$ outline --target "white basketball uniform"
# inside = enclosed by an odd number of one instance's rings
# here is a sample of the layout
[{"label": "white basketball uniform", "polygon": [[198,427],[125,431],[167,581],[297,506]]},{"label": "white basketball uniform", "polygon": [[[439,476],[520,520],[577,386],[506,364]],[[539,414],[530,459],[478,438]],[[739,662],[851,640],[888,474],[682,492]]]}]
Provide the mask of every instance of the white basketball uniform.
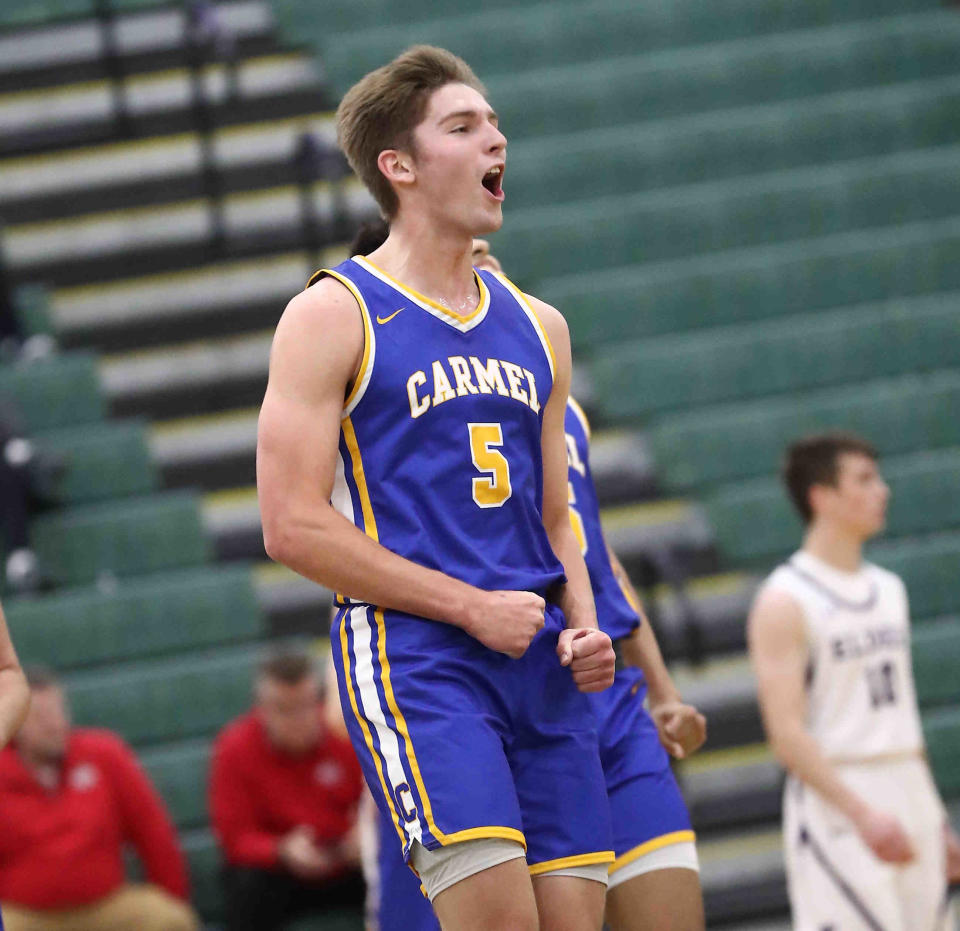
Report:
[{"label": "white basketball uniform", "polygon": [[842,572],[801,550],[771,574],[764,586],[790,594],[803,610],[809,655],[807,675],[807,728],[847,785],[869,804],[896,816],[908,834],[916,856],[909,865],[897,866],[880,862],[860,838],[849,819],[798,780],[788,776],[784,793],[784,839],[788,886],[796,931],[944,931],[954,926],[947,912],[943,830],[946,813],[922,755],[924,746],[912,672],[907,594],[901,578],[867,562],[855,573]]}]

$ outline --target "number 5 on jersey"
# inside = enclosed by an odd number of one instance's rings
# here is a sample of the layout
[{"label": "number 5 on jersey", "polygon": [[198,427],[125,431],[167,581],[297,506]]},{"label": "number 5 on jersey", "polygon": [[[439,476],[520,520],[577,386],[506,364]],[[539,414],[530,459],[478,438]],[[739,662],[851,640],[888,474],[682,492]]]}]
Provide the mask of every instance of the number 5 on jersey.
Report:
[{"label": "number 5 on jersey", "polygon": [[484,475],[472,478],[472,493],[474,502],[481,508],[500,507],[512,494],[509,464],[499,448],[503,445],[502,426],[498,423],[468,423],[468,427],[472,460],[475,468]]}]

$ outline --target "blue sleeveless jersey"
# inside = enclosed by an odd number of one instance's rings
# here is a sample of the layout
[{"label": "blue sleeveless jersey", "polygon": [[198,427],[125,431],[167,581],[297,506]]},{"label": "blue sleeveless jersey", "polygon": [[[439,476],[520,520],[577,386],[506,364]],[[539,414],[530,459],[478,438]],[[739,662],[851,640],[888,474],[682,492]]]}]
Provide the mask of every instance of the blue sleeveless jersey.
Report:
[{"label": "blue sleeveless jersey", "polygon": [[571,521],[587,566],[596,607],[599,626],[614,640],[628,635],[640,624],[638,612],[615,576],[611,565],[602,531],[598,501],[589,465],[590,426],[585,415],[577,403],[570,397],[565,418],[565,427],[568,455],[569,492]]},{"label": "blue sleeveless jersey", "polygon": [[[543,490],[541,440],[543,409],[552,390],[555,362],[549,340],[530,304],[508,279],[485,271],[476,273],[481,302],[471,314],[456,314],[394,280],[363,257],[355,257],[314,277],[332,276],[347,286],[360,304],[365,330],[365,347],[360,371],[343,409],[334,506],[370,536],[398,555],[486,590],[528,590],[543,594],[564,578],[563,567],[551,549],[542,521]],[[352,603],[338,595],[339,604]]]}]

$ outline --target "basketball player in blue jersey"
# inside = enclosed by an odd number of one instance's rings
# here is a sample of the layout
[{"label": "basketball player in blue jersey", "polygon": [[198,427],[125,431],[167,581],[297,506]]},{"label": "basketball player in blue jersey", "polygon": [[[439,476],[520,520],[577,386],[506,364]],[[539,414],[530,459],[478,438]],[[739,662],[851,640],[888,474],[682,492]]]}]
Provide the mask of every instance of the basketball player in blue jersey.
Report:
[{"label": "basketball player in blue jersey", "polygon": [[[648,931],[671,928],[693,931],[704,926],[697,857],[689,818],[664,749],[681,759],[698,749],[706,739],[705,718],[693,707],[682,702],[665,665],[649,624],[642,615],[638,597],[622,565],[604,541],[597,498],[589,463],[590,426],[581,407],[570,397],[566,414],[570,518],[589,572],[600,624],[617,642],[625,661],[611,688],[591,698],[597,716],[603,764],[612,814],[617,859],[611,867],[607,898],[607,922],[614,931]],[[439,926],[415,879],[392,845],[393,826],[381,815],[376,826],[367,825],[365,845],[369,931],[435,931]],[[385,224],[367,224],[350,247],[354,253],[370,252],[384,241],[388,232]],[[501,273],[502,267],[484,240],[475,240],[471,257],[475,267]],[[649,684],[650,713],[642,704]]]},{"label": "basketball player in blue jersey", "polygon": [[444,930],[599,929],[613,848],[595,725],[586,694],[610,687],[616,661],[609,636],[598,630],[587,571],[569,520],[564,418],[570,375],[569,335],[558,311],[518,291],[507,279],[471,268],[472,238],[501,226],[506,143],[481,86],[466,64],[445,51],[419,46],[358,82],[337,110],[340,145],[392,224],[383,247],[321,273],[314,284],[290,302],[277,328],[258,435],[258,484],[266,550],[272,557],[338,592],[339,610],[333,632],[341,702],[368,783],[422,882]]},{"label": "basketball player in blue jersey", "polygon": [[[648,931],[672,929],[695,931],[705,926],[695,841],[688,813],[671,768],[667,751],[681,759],[698,749],[706,739],[706,720],[694,707],[683,703],[665,666],[649,622],[643,617],[638,597],[619,561],[604,541],[597,497],[589,462],[590,425],[581,407],[570,397],[566,417],[570,518],[587,565],[601,627],[613,638],[623,659],[612,687],[590,697],[598,724],[602,762],[612,819],[616,859],[610,867],[605,919],[613,931]],[[642,704],[649,691],[649,711]]]}]

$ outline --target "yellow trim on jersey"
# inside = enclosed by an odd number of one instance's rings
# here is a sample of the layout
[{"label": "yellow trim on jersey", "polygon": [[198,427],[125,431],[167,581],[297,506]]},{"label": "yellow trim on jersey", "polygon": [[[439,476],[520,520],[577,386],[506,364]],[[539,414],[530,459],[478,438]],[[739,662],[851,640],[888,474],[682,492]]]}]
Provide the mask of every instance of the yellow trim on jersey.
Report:
[{"label": "yellow trim on jersey", "polygon": [[642,614],[642,607],[637,601],[625,580],[615,574],[615,578],[625,599],[631,608],[638,614]]},{"label": "yellow trim on jersey", "polygon": [[[360,365],[351,390],[344,402],[343,409],[347,419],[365,389],[371,374],[369,369],[375,336],[369,310],[359,290],[351,280],[337,272],[329,269],[319,269],[309,280],[305,290],[322,277],[328,275],[347,287],[358,303],[364,326],[364,349]],[[354,434],[354,446],[350,448],[352,455],[357,445]],[[359,462],[359,453],[357,452],[355,462]]]},{"label": "yellow trim on jersey", "polygon": [[347,626],[349,611],[349,607],[341,625],[340,635],[344,672],[351,708],[361,728],[369,752],[374,762],[385,798],[391,813],[393,823],[402,844],[406,845],[406,836],[400,825],[400,820],[394,805],[392,793],[389,788],[382,767],[381,760],[375,749],[370,731],[366,721],[359,711],[353,684],[353,677],[350,661],[347,634]]},{"label": "yellow trim on jersey", "polygon": [[455,319],[460,323],[467,323],[474,319],[487,305],[489,301],[489,296],[487,288],[479,274],[474,270],[474,275],[479,291],[479,300],[474,310],[465,315],[457,313],[406,285],[400,282],[364,256],[354,256],[353,259],[362,265],[366,265],[402,293],[406,293],[417,301],[428,305],[438,311]]},{"label": "yellow trim on jersey", "polygon": [[354,480],[357,486],[364,522],[364,532],[379,543],[377,530],[368,488],[366,482],[356,436],[351,420],[348,415],[341,422],[341,427],[352,461],[352,469]]},{"label": "yellow trim on jersey", "polygon": [[568,395],[568,402],[583,427],[588,442],[592,439],[592,430],[587,416],[579,404],[572,395]]},{"label": "yellow trim on jersey", "polygon": [[542,343],[546,348],[551,370],[551,375],[556,379],[556,356],[550,338],[539,317],[526,295],[501,272],[495,274],[508,289],[514,297],[532,318],[531,322],[537,331]]},{"label": "yellow trim on jersey", "polygon": [[683,830],[659,836],[639,845],[616,859],[611,865],[609,869],[610,874],[621,869],[645,855],[661,848],[685,842],[695,843],[695,832],[691,830]]},{"label": "yellow trim on jersey", "polygon": [[487,826],[467,829],[444,835],[441,844],[445,846],[456,843],[475,839],[496,838],[509,840],[518,842],[526,852],[527,846],[525,838],[522,832],[515,829],[503,826]]},{"label": "yellow trim on jersey", "polygon": [[612,863],[614,859],[614,851],[608,850],[545,861],[528,866],[531,877],[558,870],[591,865]]}]

